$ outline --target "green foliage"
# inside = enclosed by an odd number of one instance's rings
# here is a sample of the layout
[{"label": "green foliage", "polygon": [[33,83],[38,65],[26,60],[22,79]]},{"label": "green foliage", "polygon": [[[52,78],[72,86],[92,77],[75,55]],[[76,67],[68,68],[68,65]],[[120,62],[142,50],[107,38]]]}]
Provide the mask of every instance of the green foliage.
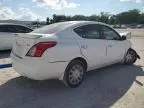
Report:
[{"label": "green foliage", "polygon": [[50,20],[48,16],[46,20],[46,25],[49,25],[50,24]]},{"label": "green foliage", "polygon": [[139,10],[135,9],[133,10],[131,10],[117,14],[118,15],[112,15],[106,12],[101,12],[100,15],[93,15],[89,16],[79,15],[70,16],[62,15],[58,15],[54,14],[52,18],[51,20],[49,17],[47,17],[46,22],[46,24],[57,23],[55,22],[70,21],[97,21],[109,24],[121,24],[119,25],[124,24],[144,24],[144,13],[141,13]]},{"label": "green foliage", "polygon": [[138,22],[140,24],[144,24],[144,13],[140,14]]},{"label": "green foliage", "polygon": [[132,10],[118,14],[117,17],[117,18],[119,22],[119,23],[124,24],[138,23],[139,21],[140,15],[140,11],[136,9],[135,9],[133,10]]},{"label": "green foliage", "polygon": [[94,15],[92,15],[88,17],[88,21],[99,21],[100,20],[100,16]]},{"label": "green foliage", "polygon": [[113,16],[110,16],[109,20],[109,24],[118,24],[118,20],[116,15],[111,15]]}]

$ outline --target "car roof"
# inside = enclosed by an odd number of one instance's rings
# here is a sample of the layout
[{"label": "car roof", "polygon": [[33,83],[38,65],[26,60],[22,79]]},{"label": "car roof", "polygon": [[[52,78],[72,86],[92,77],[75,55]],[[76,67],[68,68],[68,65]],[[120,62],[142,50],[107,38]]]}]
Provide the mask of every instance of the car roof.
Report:
[{"label": "car roof", "polygon": [[66,21],[64,22],[59,22],[60,25],[60,23],[73,25],[82,24],[95,24],[108,25],[101,22],[93,21]]},{"label": "car roof", "polygon": [[53,23],[56,24],[62,24],[66,26],[63,28],[71,28],[84,25],[89,24],[96,24],[108,26],[110,27],[110,26],[104,23],[95,21],[66,21],[64,22]]},{"label": "car roof", "polygon": [[105,24],[100,22],[92,21],[67,21],[63,22],[60,22],[51,24],[40,28],[34,30],[33,33],[45,33],[43,34],[50,33],[54,33],[52,32],[58,33],[64,30],[66,30],[70,28],[70,29],[73,28],[84,25],[89,24],[94,24],[107,25]]},{"label": "car roof", "polygon": [[[89,24],[96,24],[108,26],[110,27],[110,26],[104,23],[95,21],[67,21],[63,22],[59,22],[54,24],[61,24],[68,25],[64,28],[73,28],[84,25]],[[111,26],[111,28],[112,28],[112,27]]]}]

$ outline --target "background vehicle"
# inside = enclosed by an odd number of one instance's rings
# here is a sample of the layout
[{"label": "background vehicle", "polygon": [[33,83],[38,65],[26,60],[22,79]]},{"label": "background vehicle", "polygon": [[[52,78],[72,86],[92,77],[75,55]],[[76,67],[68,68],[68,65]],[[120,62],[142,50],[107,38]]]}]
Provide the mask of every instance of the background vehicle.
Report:
[{"label": "background vehicle", "polygon": [[16,41],[13,48],[11,56],[12,57],[13,65],[17,72],[26,77],[37,80],[54,79],[58,79],[63,81],[67,85],[71,87],[76,87],[81,84],[84,78],[86,70],[88,71],[109,65],[116,63],[121,62],[125,64],[133,64],[139,57],[135,51],[131,47],[131,43],[127,40],[125,36],[120,36],[120,34],[108,25],[101,23],[97,22],[85,21],[74,21],[70,22],[65,22],[57,23],[50,25],[37,29],[30,33],[21,35]]},{"label": "background vehicle", "polygon": [[25,26],[13,24],[6,23],[8,24],[4,23],[0,23],[0,50],[8,50],[12,49],[13,44],[15,39],[17,38],[15,37],[19,34],[16,33],[28,33],[32,31],[33,31],[33,30]]}]

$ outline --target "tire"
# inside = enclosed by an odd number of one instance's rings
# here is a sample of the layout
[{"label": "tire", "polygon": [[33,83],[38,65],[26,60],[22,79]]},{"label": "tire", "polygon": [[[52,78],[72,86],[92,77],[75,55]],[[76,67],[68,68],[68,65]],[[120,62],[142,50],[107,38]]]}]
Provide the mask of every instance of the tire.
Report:
[{"label": "tire", "polygon": [[86,67],[84,63],[82,61],[78,60],[73,60],[67,67],[64,75],[63,82],[65,85],[71,88],[75,88],[79,86],[83,81],[85,76],[86,71]]},{"label": "tire", "polygon": [[124,64],[129,65],[131,65],[135,63],[137,59],[137,54],[134,50],[130,49],[130,51],[129,49],[124,59]]}]

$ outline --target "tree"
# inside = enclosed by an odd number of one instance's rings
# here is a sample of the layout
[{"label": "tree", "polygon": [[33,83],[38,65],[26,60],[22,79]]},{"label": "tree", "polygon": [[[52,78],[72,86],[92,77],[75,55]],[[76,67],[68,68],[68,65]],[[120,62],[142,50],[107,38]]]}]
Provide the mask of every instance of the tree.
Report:
[{"label": "tree", "polygon": [[65,15],[58,15],[54,14],[53,17],[53,23],[65,21],[67,21],[67,19]]},{"label": "tree", "polygon": [[59,21],[56,14],[53,15],[53,19],[52,23],[55,23]]},{"label": "tree", "polygon": [[99,21],[100,17],[101,16],[94,15],[92,15],[88,17],[88,20],[91,21]]},{"label": "tree", "polygon": [[66,21],[72,21],[72,17],[70,16],[66,16]]},{"label": "tree", "polygon": [[50,19],[50,24],[54,23],[53,22],[53,19]]},{"label": "tree", "polygon": [[101,12],[100,18],[99,21],[105,23],[109,23],[109,19],[110,15],[109,13]]},{"label": "tree", "polygon": [[119,25],[124,24],[139,24],[137,23],[142,24],[140,23],[144,24],[144,13],[139,13],[141,12],[137,9],[133,9],[133,10],[126,11],[118,14],[116,15],[111,15],[110,13],[106,12],[101,12],[100,15],[93,15],[89,16],[79,15],[70,16],[62,15],[58,15],[54,14],[52,19],[49,19],[47,16],[46,24],[50,24],[63,21],[78,21],[82,20],[86,21],[84,20],[89,21],[98,21],[109,24],[121,24]]},{"label": "tree", "polygon": [[140,11],[136,9],[132,10],[126,12],[123,12],[117,15],[117,17],[118,21],[122,24],[127,24],[138,23],[138,22],[140,15]]},{"label": "tree", "polygon": [[144,13],[142,13],[139,18],[138,24],[139,23],[140,24],[144,24]]},{"label": "tree", "polygon": [[109,24],[118,24],[118,21],[116,16],[115,15],[111,15],[113,16],[110,16],[109,20]]},{"label": "tree", "polygon": [[76,15],[72,17],[72,20],[80,21],[81,20],[87,20],[88,18],[86,16],[82,15]]},{"label": "tree", "polygon": [[50,20],[48,16],[46,20],[46,25],[49,25],[50,24]]}]

